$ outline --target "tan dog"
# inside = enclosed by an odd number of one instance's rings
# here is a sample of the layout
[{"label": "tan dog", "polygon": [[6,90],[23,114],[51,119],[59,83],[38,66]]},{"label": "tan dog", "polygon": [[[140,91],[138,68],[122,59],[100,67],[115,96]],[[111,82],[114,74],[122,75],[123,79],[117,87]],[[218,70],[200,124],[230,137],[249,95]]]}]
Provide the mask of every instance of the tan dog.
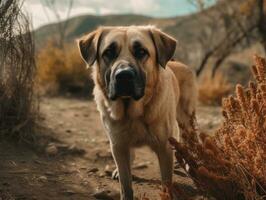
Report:
[{"label": "tan dog", "polygon": [[144,145],[148,145],[157,155],[159,161],[162,183],[171,185],[172,179],[173,157],[171,148],[168,143],[168,138],[172,136],[180,137],[178,122],[188,126],[190,114],[194,113],[197,93],[195,78],[193,72],[186,66],[177,62],[168,62],[172,57],[175,51],[176,45],[176,40],[152,26],[129,26],[127,27],[102,27],[84,37],[79,40],[79,46],[82,57],[89,66],[93,66],[93,78],[95,83],[94,94],[96,103],[102,119],[103,124],[108,135],[113,156],[118,170],[121,189],[121,199],[126,200],[133,200],[131,169],[130,165],[131,161],[131,152],[132,148]]}]

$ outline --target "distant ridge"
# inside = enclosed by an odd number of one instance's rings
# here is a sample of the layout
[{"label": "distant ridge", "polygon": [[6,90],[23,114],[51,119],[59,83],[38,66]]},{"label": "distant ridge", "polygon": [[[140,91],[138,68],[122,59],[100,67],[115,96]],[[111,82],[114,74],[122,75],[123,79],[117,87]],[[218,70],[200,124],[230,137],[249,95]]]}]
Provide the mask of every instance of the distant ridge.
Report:
[{"label": "distant ridge", "polygon": [[[75,39],[79,38],[80,36],[93,30],[99,26],[143,25],[154,25],[176,38],[178,41],[175,57],[176,58],[196,68],[202,56],[203,51],[205,47],[198,41],[201,40],[211,43],[210,38],[212,38],[218,42],[224,34],[225,29],[219,27],[220,20],[217,11],[217,5],[213,5],[204,11],[185,16],[180,16],[168,18],[156,18],[147,16],[130,14],[97,16],[93,15],[83,15],[71,18],[67,20],[66,39],[65,37],[67,43],[74,43]],[[50,38],[56,38],[58,33],[57,28],[58,24],[52,23],[41,27],[34,31],[37,49],[42,48]],[[218,28],[213,32],[211,26],[212,26],[214,16],[217,21]],[[247,60],[242,58],[234,60],[235,61],[249,64]],[[244,52],[245,47],[238,49],[238,54]],[[220,6],[219,9],[223,9]]]}]

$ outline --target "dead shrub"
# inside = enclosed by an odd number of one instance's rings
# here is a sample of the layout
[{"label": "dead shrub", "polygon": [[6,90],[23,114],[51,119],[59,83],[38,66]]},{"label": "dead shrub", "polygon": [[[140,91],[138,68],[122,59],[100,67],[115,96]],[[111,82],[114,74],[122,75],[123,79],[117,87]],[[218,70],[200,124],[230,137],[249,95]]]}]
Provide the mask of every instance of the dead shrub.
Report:
[{"label": "dead shrub", "polygon": [[32,132],[36,121],[37,109],[37,99],[33,92],[35,69],[34,46],[34,40],[33,40],[28,19],[21,11],[20,1],[10,0],[5,1],[0,1],[0,133],[2,137],[11,137],[24,140],[28,140],[33,136]]},{"label": "dead shrub", "polygon": [[[193,123],[190,123],[194,130],[188,131],[183,137],[185,142],[181,143],[170,137],[170,142],[176,150],[175,153],[176,158],[182,167],[193,180],[197,187],[206,194],[222,200],[231,200],[238,199],[257,200],[266,198],[266,104],[266,60],[256,55],[255,60],[256,65],[252,67],[252,69],[256,82],[250,82],[249,86],[245,89],[240,85],[236,85],[236,97],[231,96],[223,100],[223,108],[224,122],[221,127],[216,133],[215,136],[211,137],[198,131]],[[192,121],[196,121],[192,115]]]},{"label": "dead shrub", "polygon": [[91,94],[93,86],[92,80],[90,78],[90,71],[86,69],[84,63],[79,56],[78,49],[70,45],[69,45],[63,49],[57,47],[51,40],[46,46],[42,48],[38,54],[37,59],[37,77],[38,87],[42,94],[50,95],[63,94],[69,93],[72,94],[80,94],[88,96]]},{"label": "dead shrub", "polygon": [[199,100],[202,104],[209,105],[221,105],[222,99],[222,98],[226,96],[231,92],[232,88],[231,84],[228,81],[222,72],[218,71],[213,78],[210,71],[207,71],[203,76],[200,81],[199,86]]}]

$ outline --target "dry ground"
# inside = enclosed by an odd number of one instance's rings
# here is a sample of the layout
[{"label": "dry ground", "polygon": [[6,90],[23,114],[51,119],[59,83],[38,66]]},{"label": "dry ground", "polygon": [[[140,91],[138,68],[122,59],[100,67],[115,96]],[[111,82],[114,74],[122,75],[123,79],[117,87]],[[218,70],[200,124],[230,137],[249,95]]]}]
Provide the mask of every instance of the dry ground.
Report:
[{"label": "dry ground", "polygon": [[[110,173],[114,169],[114,165],[109,148],[107,138],[102,128],[94,101],[60,98],[44,98],[41,102],[41,107],[43,127],[40,133],[46,136],[38,141],[38,146],[44,147],[44,151],[39,148],[30,148],[23,145],[15,145],[8,142],[0,142],[0,200],[9,199],[28,200],[32,199],[45,200],[78,200],[87,199],[118,199],[118,194],[119,186],[118,181],[111,179]],[[160,187],[159,174],[159,169],[155,155],[147,148],[143,148],[136,151],[136,158],[133,169],[134,179],[134,186],[135,196],[140,197],[144,195],[152,200],[159,199],[159,191]],[[198,122],[203,129],[209,131],[217,127],[221,120],[220,109],[215,107],[204,107],[200,106],[198,110]],[[193,186],[190,179],[184,176],[183,172],[177,171],[174,178],[178,185],[185,189],[193,198],[199,195]]]}]

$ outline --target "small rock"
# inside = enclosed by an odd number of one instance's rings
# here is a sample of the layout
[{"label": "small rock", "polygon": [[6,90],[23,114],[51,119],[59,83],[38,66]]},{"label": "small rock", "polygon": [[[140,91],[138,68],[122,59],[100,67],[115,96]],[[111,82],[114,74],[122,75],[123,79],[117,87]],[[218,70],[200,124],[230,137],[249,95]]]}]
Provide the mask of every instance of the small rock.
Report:
[{"label": "small rock", "polygon": [[77,193],[71,190],[67,190],[63,192],[65,195],[70,195],[68,196],[72,195],[76,194],[74,193]]},{"label": "small rock", "polygon": [[10,163],[11,165],[16,166],[17,166],[16,162],[11,160]]},{"label": "small rock", "polygon": [[104,171],[107,176],[112,176],[112,173],[114,169],[112,169],[114,168],[109,165],[106,165]]},{"label": "small rock", "polygon": [[57,154],[58,152],[58,148],[53,144],[52,144],[48,145],[48,146],[45,150],[45,151],[49,156],[53,156]]},{"label": "small rock", "polygon": [[84,167],[82,167],[78,169],[82,170],[86,170],[88,168]]},{"label": "small rock", "polygon": [[101,172],[99,175],[99,177],[105,177],[106,175],[106,173],[105,172]]},{"label": "small rock", "polygon": [[55,174],[52,172],[45,172],[45,175],[49,176],[53,176]]},{"label": "small rock", "polygon": [[134,166],[133,165],[133,169],[141,169],[148,168],[148,164],[150,164],[150,162],[142,162],[144,163],[139,163]]},{"label": "small rock", "polygon": [[96,168],[92,168],[87,171],[90,172],[94,173],[98,171],[99,171],[99,169],[95,167]]},{"label": "small rock", "polygon": [[81,149],[75,146],[77,145],[74,144],[68,147],[68,149],[69,153],[77,155],[82,155],[86,153],[84,149]]},{"label": "small rock", "polygon": [[81,182],[81,185],[85,186],[89,185],[89,182],[87,181],[83,181],[85,182]]},{"label": "small rock", "polygon": [[45,176],[40,176],[39,178],[38,176],[38,181],[42,182],[46,182],[47,181],[47,177]]},{"label": "small rock", "polygon": [[114,198],[110,195],[110,191],[104,190],[103,191],[99,191],[93,194],[93,195],[96,199],[107,200],[114,200]]},{"label": "small rock", "polygon": [[71,133],[73,131],[69,129],[66,130],[67,133]]},{"label": "small rock", "polygon": [[33,161],[37,164],[45,164],[41,161],[36,159]]},{"label": "small rock", "polygon": [[103,151],[99,152],[96,152],[96,156],[101,159],[112,159],[113,158],[111,152]]}]

